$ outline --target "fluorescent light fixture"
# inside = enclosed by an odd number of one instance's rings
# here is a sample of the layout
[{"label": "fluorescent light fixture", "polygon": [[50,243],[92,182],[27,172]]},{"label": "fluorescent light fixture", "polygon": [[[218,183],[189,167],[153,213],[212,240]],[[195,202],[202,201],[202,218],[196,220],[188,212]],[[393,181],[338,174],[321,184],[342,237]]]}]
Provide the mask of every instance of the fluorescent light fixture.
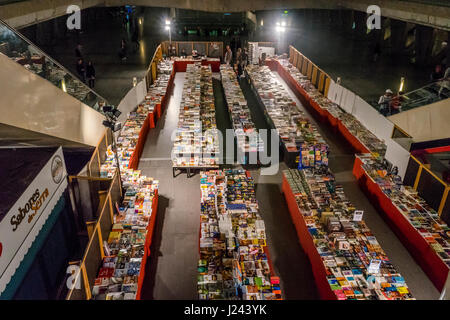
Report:
[{"label": "fluorescent light fixture", "polygon": [[170,30],[170,26],[165,26],[165,30]]},{"label": "fluorescent light fixture", "polygon": [[284,21],[280,24],[284,27],[286,26],[286,22]]},{"label": "fluorescent light fixture", "polygon": [[166,26],[171,24],[170,20],[165,20],[165,22]]},{"label": "fluorescent light fixture", "polygon": [[263,26],[263,19],[261,19],[261,21],[260,25]]},{"label": "fluorescent light fixture", "polygon": [[404,87],[405,78],[403,77],[401,77],[400,87],[399,88],[399,92],[405,91],[404,90],[403,91]]}]

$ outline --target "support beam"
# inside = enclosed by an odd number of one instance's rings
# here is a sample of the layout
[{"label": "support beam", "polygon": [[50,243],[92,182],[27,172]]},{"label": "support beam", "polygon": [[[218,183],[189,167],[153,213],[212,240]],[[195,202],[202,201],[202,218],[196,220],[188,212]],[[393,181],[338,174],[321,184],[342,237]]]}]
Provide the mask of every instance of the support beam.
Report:
[{"label": "support beam", "polygon": [[441,6],[429,4],[424,4],[406,1],[386,0],[288,0],[281,1],[265,0],[188,0],[78,0],[46,0],[36,1],[28,0],[1,6],[0,19],[5,20],[14,27],[19,28],[65,15],[67,7],[72,4],[78,5],[83,9],[95,6],[121,6],[128,5],[162,7],[167,7],[214,12],[240,12],[260,10],[299,9],[335,9],[343,8],[358,11],[365,13],[369,5],[378,5],[381,9],[382,16],[400,20],[434,27],[450,31],[450,6]]},{"label": "support beam", "polygon": [[392,53],[395,55],[400,55],[404,53],[405,46],[406,42],[407,33],[406,22],[390,19],[391,36],[390,41],[392,49]]},{"label": "support beam", "polygon": [[415,50],[416,65],[427,65],[429,57],[431,57],[431,54],[434,41],[434,28],[418,25],[416,27]]}]

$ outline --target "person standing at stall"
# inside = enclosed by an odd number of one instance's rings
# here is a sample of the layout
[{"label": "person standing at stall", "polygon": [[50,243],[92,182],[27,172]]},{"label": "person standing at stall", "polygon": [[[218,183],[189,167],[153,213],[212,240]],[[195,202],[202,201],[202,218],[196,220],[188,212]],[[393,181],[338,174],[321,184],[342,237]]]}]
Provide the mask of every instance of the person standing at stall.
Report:
[{"label": "person standing at stall", "polygon": [[230,65],[232,60],[232,53],[231,49],[229,45],[228,46],[227,44],[226,49],[224,60],[225,64]]}]

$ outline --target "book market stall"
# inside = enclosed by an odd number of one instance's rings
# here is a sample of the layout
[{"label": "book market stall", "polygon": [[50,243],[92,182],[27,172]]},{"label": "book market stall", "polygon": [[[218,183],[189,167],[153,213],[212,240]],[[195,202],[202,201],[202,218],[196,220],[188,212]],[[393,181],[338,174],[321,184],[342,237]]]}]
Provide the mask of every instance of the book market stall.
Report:
[{"label": "book market stall", "polygon": [[116,141],[118,164],[111,145],[107,148],[105,161],[100,167],[100,177],[111,178],[119,166],[124,193],[121,203],[116,202],[112,205],[111,212],[114,212],[111,229],[107,237],[103,239],[102,262],[92,289],[92,297],[96,300],[129,300],[140,299],[142,287],[145,276],[145,265],[150,254],[150,250],[157,213],[158,195],[158,181],[144,175],[137,169],[141,153],[149,130],[155,127],[155,122],[160,116],[167,103],[173,83],[174,74],[171,61],[158,61],[158,76],[150,86],[145,98],[138,106],[136,111],[130,112]]},{"label": "book market stall", "polygon": [[285,58],[266,59],[266,63],[270,69],[278,72],[301,101],[307,107],[323,121],[328,122],[336,131],[340,133],[357,152],[362,153],[376,152],[379,154],[384,155],[386,151],[386,145],[371,132],[360,123],[353,115],[342,110],[337,104],[332,102],[321,93],[317,89],[310,80]]},{"label": "book market stall", "polygon": [[172,153],[173,171],[174,178],[176,171],[186,171],[189,178],[193,170],[204,170],[208,168],[218,168],[219,162],[219,142],[216,124],[214,98],[212,83],[212,74],[210,66],[203,66],[198,63],[187,65],[186,77],[183,89],[182,99],[180,107],[178,127],[175,136]]},{"label": "book market stall", "polygon": [[381,159],[369,154],[358,154],[354,164],[353,173],[362,188],[373,202],[379,207],[402,242],[440,292],[444,287],[449,272],[450,262],[450,229],[446,223],[440,219],[439,214],[424,201],[413,188],[402,184],[400,177],[388,173],[383,164]]},{"label": "book market stall", "polygon": [[391,263],[376,239],[362,219],[363,212],[357,209],[347,200],[342,187],[336,184],[332,173],[323,169],[305,169],[301,170],[293,169],[283,171],[283,177],[282,190],[284,195],[301,244],[309,258],[319,293],[322,299],[337,300],[366,300],[396,300],[413,299],[403,277]]},{"label": "book market stall", "polygon": [[[250,65],[246,67],[246,72],[251,82],[252,88],[257,98],[268,123],[272,129],[276,129],[280,138],[280,149],[284,160],[288,167],[293,168],[299,166],[304,167],[314,166],[315,159],[325,164],[328,164],[328,147],[316,128],[302,111],[299,110],[294,101],[290,98],[289,94],[273,72],[266,66],[261,66]],[[299,154],[305,155],[302,159],[306,163],[298,163]],[[313,164],[308,160],[312,151]],[[318,154],[315,154],[315,150],[319,150]]]},{"label": "book market stall", "polygon": [[[224,90],[225,99],[236,139],[238,148],[242,157],[241,162],[246,165],[250,159],[258,159],[258,153],[264,151],[264,143],[259,137],[256,127],[252,120],[249,107],[242,91],[236,77],[236,74],[231,66],[227,65],[221,65],[220,69],[222,86]],[[254,152],[254,156],[249,154]]]},{"label": "book market stall", "polygon": [[197,286],[200,300],[228,299],[233,300],[281,300],[280,280],[273,271],[266,243],[265,225],[260,215],[254,187],[254,183],[248,172],[241,170],[226,169],[228,170],[212,170],[201,173],[201,219],[199,243],[200,257],[198,265],[198,273]]},{"label": "book market stall", "polygon": [[175,72],[187,72],[187,66],[190,64],[199,63],[203,66],[208,66],[208,64],[211,68],[212,72],[220,72],[220,58],[195,58],[191,57],[174,57],[172,58],[174,65]]},{"label": "book market stall", "polygon": [[163,60],[158,63],[158,75],[154,82],[150,87],[144,99],[137,107],[136,111],[130,113],[124,124],[121,132],[117,140],[118,147],[124,150],[122,153],[124,157],[128,158],[128,167],[137,170],[139,161],[149,130],[155,128],[156,122],[160,117],[163,110],[166,108],[173,85],[174,77],[173,66],[171,62]]}]

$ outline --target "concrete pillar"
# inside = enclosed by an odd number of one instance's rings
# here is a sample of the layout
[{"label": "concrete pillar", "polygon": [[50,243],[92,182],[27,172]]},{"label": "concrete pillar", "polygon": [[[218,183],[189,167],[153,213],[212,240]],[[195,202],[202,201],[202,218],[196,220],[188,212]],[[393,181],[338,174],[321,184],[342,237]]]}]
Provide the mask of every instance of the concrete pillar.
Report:
[{"label": "concrete pillar", "polygon": [[341,14],[342,18],[343,27],[342,30],[343,31],[345,35],[349,35],[351,38],[351,36],[353,33],[353,28],[352,30],[354,18],[353,17],[353,11],[351,10],[342,10]]},{"label": "concrete pillar", "polygon": [[450,32],[447,32],[447,38],[446,55],[446,63],[447,67],[450,67]]},{"label": "concrete pillar", "polygon": [[391,33],[390,42],[392,50],[392,54],[396,55],[400,55],[404,53],[405,45],[406,44],[407,30],[406,26],[407,26],[406,22],[398,20],[392,19],[390,19],[390,25]]},{"label": "concrete pillar", "polygon": [[415,42],[415,56],[417,65],[427,65],[431,58],[432,49],[434,41],[434,29],[430,27],[420,25],[416,25]]}]

